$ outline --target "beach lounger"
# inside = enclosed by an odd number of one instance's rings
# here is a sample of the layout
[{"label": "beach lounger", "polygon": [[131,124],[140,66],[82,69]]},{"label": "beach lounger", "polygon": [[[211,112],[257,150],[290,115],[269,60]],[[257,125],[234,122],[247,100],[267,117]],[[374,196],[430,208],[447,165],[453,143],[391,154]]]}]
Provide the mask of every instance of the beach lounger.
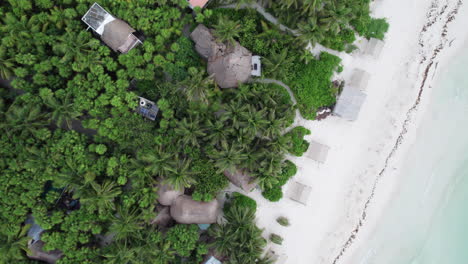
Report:
[{"label": "beach lounger", "polygon": [[308,199],[312,190],[312,188],[301,183],[297,182],[292,182],[289,187],[288,190],[287,195],[290,199],[300,203],[304,205],[307,205]]},{"label": "beach lounger", "polygon": [[352,75],[350,80],[349,85],[350,86],[354,87],[362,91],[365,91],[367,87],[369,79],[370,79],[370,74],[362,69],[357,68],[353,70]]}]

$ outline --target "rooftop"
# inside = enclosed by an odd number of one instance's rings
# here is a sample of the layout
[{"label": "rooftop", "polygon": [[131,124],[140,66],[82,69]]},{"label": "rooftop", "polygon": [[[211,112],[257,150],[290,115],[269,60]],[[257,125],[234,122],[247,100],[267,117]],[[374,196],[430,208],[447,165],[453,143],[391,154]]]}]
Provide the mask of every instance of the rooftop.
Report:
[{"label": "rooftop", "polygon": [[136,111],[141,115],[153,121],[155,120],[157,115],[159,111],[159,109],[155,103],[149,100],[142,97],[139,97],[139,105]]}]

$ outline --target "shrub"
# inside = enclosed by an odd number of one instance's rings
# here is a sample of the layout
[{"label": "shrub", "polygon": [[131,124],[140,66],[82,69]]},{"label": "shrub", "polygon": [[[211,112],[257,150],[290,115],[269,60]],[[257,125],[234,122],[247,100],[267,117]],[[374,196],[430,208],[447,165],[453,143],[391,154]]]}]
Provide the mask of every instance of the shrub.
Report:
[{"label": "shrub", "polygon": [[283,238],[280,236],[276,234],[272,233],[269,238],[271,242],[275,243],[276,244],[281,245],[283,241]]},{"label": "shrub", "polygon": [[282,188],[278,186],[273,186],[272,188],[268,188],[263,191],[262,194],[263,197],[272,202],[276,202],[280,200],[283,197]]},{"label": "shrub", "polygon": [[194,162],[192,166],[192,170],[195,174],[196,183],[194,186],[195,189],[193,195],[192,193],[192,198],[197,201],[203,201],[207,202],[213,200],[220,191],[224,189],[228,185],[228,181],[226,177],[222,174],[217,172],[215,168],[212,163],[206,160],[199,160]]},{"label": "shrub", "polygon": [[289,179],[297,173],[297,166],[292,162],[288,160],[286,160],[283,164],[283,166],[281,174],[279,174],[278,181],[278,186],[282,186],[286,184]]},{"label": "shrub", "polygon": [[167,233],[166,238],[171,243],[171,247],[175,250],[177,254],[181,256],[186,257],[190,256],[191,252],[196,248],[197,242],[199,238],[199,234],[197,225],[190,225],[178,224],[170,229]]},{"label": "shrub", "polygon": [[317,109],[321,107],[333,105],[336,101],[336,91],[333,89],[331,81],[333,74],[338,68],[341,61],[340,58],[325,52],[322,52],[319,60],[315,59],[311,60],[307,65],[297,64],[296,69],[296,77],[290,80],[290,86],[298,103],[299,110],[304,118],[311,120],[315,118]]},{"label": "shrub", "polygon": [[290,224],[288,218],[287,218],[283,216],[279,217],[275,220],[282,226],[289,226]]},{"label": "shrub", "polygon": [[232,195],[232,199],[228,205],[227,206],[227,211],[231,207],[248,208],[254,211],[255,212],[257,208],[257,204],[255,200],[247,196],[237,192],[234,192]]},{"label": "shrub", "polygon": [[295,127],[290,131],[284,135],[283,135],[289,143],[288,151],[293,155],[298,156],[298,157],[302,156],[304,152],[306,152],[309,146],[309,142],[303,139],[305,135],[307,135],[311,134],[310,130],[304,127],[300,126],[296,127]]}]

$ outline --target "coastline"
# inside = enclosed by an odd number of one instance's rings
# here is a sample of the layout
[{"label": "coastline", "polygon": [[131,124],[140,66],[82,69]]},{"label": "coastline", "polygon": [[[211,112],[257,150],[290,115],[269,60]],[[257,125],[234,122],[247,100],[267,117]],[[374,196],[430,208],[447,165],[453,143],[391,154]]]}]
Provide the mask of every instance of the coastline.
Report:
[{"label": "coastline", "polygon": [[[360,55],[341,54],[345,70],[341,76],[346,80],[353,68],[361,68],[372,74],[366,90],[367,97],[358,120],[354,122],[348,122],[335,117],[330,117],[323,121],[313,121],[297,120],[295,125],[302,125],[312,130],[312,135],[308,137],[331,147],[327,161],[323,164],[319,164],[306,158],[291,158],[298,166],[298,173],[293,179],[312,187],[312,193],[307,206],[297,204],[286,197],[278,203],[267,203],[257,191],[252,195],[259,202],[258,215],[258,225],[265,229],[265,237],[274,232],[284,237],[283,246],[270,245],[277,253],[288,255],[288,260],[284,263],[358,263],[354,257],[356,250],[366,247],[366,239],[378,223],[380,217],[388,202],[392,199],[401,176],[398,171],[415,136],[415,132],[428,104],[431,93],[430,87],[437,75],[437,69],[447,62],[454,53],[462,44],[460,19],[455,19],[448,27],[448,33],[439,44],[440,37],[447,28],[442,18],[459,3],[456,1],[444,0],[436,6],[431,2],[397,0],[374,2],[374,12],[379,16],[388,17],[390,27],[384,49],[378,60]],[[273,219],[282,215],[290,219],[292,226],[285,229],[279,227]],[[443,47],[434,59],[433,65],[428,67],[431,56],[442,43]],[[408,114],[418,97],[417,110]],[[453,42],[452,32],[458,33],[457,39]],[[467,8],[462,5],[463,12],[467,13]]]}]

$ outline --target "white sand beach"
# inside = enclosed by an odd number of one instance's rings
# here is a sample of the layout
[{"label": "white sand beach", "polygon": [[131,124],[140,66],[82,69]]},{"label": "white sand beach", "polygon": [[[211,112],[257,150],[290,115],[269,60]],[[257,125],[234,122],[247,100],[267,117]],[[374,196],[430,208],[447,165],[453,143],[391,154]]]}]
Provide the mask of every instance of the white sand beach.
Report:
[{"label": "white sand beach", "polygon": [[[389,200],[395,195],[394,188],[399,179],[398,170],[415,135],[415,130],[429,98],[431,85],[438,68],[448,61],[453,51],[460,47],[468,34],[465,24],[468,13],[468,6],[461,5],[459,12],[455,13],[462,1],[454,0],[377,0],[372,6],[375,17],[386,17],[390,25],[383,50],[378,58],[365,55],[358,51],[350,55],[344,53],[339,55],[343,60],[344,72],[336,78],[349,81],[354,69],[359,68],[371,74],[365,92],[367,96],[358,119],[352,122],[333,116],[321,121],[296,120],[297,124],[311,129],[312,133],[307,139],[317,141],[330,147],[327,159],[322,165],[306,157],[290,157],[298,166],[298,173],[284,188],[285,195],[293,180],[311,186],[312,190],[306,206],[295,202],[286,196],[279,203],[272,203],[265,200],[257,190],[251,194],[259,204],[257,213],[258,225],[263,228],[265,237],[274,232],[284,238],[283,245],[268,245],[280,255],[284,255],[284,263],[299,264],[311,264],[359,263],[353,256],[353,252],[366,247],[366,237],[379,222],[379,217]],[[279,215],[290,218],[291,226],[282,228],[275,220]],[[360,41],[359,45],[365,45],[365,41]]]}]

